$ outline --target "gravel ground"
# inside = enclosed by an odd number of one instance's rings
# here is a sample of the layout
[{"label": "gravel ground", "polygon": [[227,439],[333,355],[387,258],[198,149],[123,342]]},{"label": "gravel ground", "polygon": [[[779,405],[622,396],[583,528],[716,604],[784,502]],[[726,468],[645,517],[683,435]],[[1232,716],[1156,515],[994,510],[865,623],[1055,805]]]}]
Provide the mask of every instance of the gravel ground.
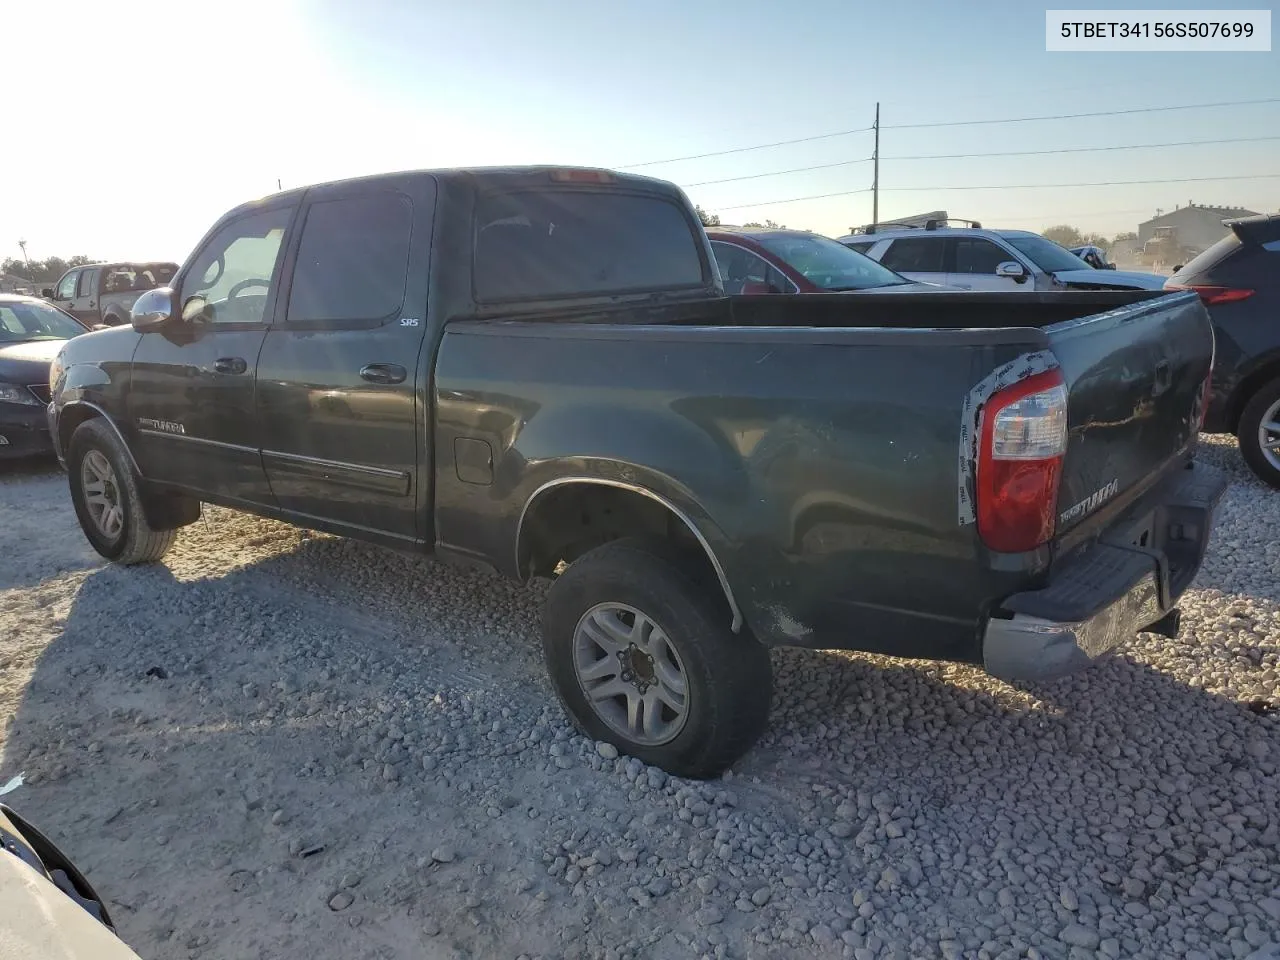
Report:
[{"label": "gravel ground", "polygon": [[144,958],[762,958],[1269,957],[1280,936],[1280,711],[1280,602],[1279,496],[1250,479],[1232,443],[1207,442],[1202,456],[1234,473],[1208,562],[1187,598],[1178,641],[1142,635],[1095,669],[1050,685],[1014,688],[966,667],[838,653],[777,652],[774,716],[766,737],[729,777],[710,783],[679,781],[572,734],[540,669],[538,590],[216,509],[184,533],[163,566],[128,569],[103,566],[83,543],[57,470],[6,468],[0,498],[0,716],[4,717],[0,782],[25,769],[31,783],[6,799],[55,837],[109,898],[124,936]]}]

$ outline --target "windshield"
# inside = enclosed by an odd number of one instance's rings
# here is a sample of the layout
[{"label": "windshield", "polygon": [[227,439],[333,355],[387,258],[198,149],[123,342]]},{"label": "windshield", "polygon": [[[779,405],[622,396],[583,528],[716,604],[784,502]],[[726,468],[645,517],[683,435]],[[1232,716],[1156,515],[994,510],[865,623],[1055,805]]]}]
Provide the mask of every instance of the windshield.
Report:
[{"label": "windshield", "polygon": [[53,339],[69,339],[85,332],[85,328],[74,319],[51,306],[40,302],[19,302],[0,303],[0,344]]},{"label": "windshield", "polygon": [[873,260],[833,240],[818,236],[777,236],[759,235],[752,238],[763,247],[781,259],[815,285],[831,291],[854,290],[905,284],[909,281]]},{"label": "windshield", "polygon": [[1090,265],[1061,246],[1041,236],[1027,234],[1023,235],[1003,235],[1002,239],[1011,245],[1029,259],[1040,269],[1048,273],[1069,270],[1094,269]]}]

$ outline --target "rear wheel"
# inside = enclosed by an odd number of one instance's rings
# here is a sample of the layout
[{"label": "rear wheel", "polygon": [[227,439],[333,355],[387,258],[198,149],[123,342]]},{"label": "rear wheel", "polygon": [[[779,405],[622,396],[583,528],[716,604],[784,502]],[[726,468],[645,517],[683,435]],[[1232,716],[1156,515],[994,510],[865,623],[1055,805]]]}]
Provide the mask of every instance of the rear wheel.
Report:
[{"label": "rear wheel", "polygon": [[1274,380],[1257,391],[1247,403],[1241,415],[1237,431],[1241,452],[1246,462],[1258,478],[1273,487],[1280,488],[1280,380]]},{"label": "rear wheel", "polygon": [[610,742],[624,752],[680,776],[704,778],[720,773],[749,749],[766,727],[772,691],[771,667],[767,650],[751,637],[732,634],[722,602],[690,562],[661,542],[627,538],[600,546],[575,561],[552,585],[544,615],[544,647],[548,668],[559,697],[580,730],[594,739]]},{"label": "rear wheel", "polygon": [[155,531],[147,522],[137,479],[133,473],[125,451],[116,435],[98,418],[84,422],[76,428],[68,445],[67,465],[71,497],[82,529],[93,548],[105,558],[124,565],[152,562],[161,559],[177,537],[175,530]]}]

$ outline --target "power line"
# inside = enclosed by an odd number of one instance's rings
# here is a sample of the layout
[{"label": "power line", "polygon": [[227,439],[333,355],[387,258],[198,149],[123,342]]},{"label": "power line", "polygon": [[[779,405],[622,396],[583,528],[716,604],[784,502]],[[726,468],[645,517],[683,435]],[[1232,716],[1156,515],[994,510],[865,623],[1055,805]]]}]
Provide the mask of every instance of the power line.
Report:
[{"label": "power line", "polygon": [[[1259,179],[1280,179],[1280,174],[1260,174],[1256,175],[1233,175],[1217,177],[1176,178],[1141,180],[1103,181],[1071,183],[1013,184],[943,186],[880,188],[884,191],[899,192],[1025,189],[1087,187],[1119,185],[1134,185],[1229,181]],[[849,196],[871,192],[870,187],[857,190],[732,205],[716,205],[716,210],[732,210],[818,199],[825,199]]]},{"label": "power line", "polygon": [[863,188],[863,189],[827,194],[807,196],[781,200],[776,200],[727,206],[721,205],[716,205],[716,211],[745,209],[754,207],[802,201],[806,200],[825,199],[850,196],[858,194],[871,193],[871,188]]},{"label": "power line", "polygon": [[[1109,152],[1125,150],[1173,147],[1192,145],[1214,145],[1273,141],[1280,140],[1280,136],[1265,136],[1208,140],[1199,140],[1107,146],[1053,149],[1049,150],[1014,151],[948,154],[884,156],[881,160],[925,160],[1025,156],[1050,155],[1065,153]],[[681,185],[687,188],[691,188],[746,180],[855,165],[871,162],[872,157],[833,162],[692,183]]]},{"label": "power line", "polygon": [[1082,212],[1075,211],[1065,214],[1060,211],[1052,214],[1046,214],[1015,217],[1000,217],[1001,222],[1050,222],[1058,218],[1080,218],[1137,214],[1148,212],[1152,207],[1144,207],[1142,208],[1116,209]]},{"label": "power line", "polygon": [[859,159],[834,162],[756,174],[733,177],[681,185],[684,187],[689,188],[776,176],[793,173],[802,172],[861,164],[871,162],[873,158],[869,157]]},{"label": "power line", "polygon": [[884,188],[897,191],[912,192],[934,190],[953,190],[1017,189],[1108,186],[1115,185],[1134,185],[1209,182],[1257,179],[1280,179],[1280,174],[1259,174],[1257,175],[1232,175],[1217,177],[1176,178],[1136,180],[1080,182],[1075,183],[976,185]]},{"label": "power line", "polygon": [[1016,123],[1049,120],[1060,120],[1141,114],[1233,106],[1267,104],[1280,102],[1280,98],[1264,98],[1262,99],[1138,108],[1070,114],[1062,114],[996,119],[885,125],[885,129],[914,129]]},{"label": "power line", "polygon": [[[1151,107],[1081,113],[961,121],[953,121],[882,125],[882,129],[916,129],[1076,119],[1226,107],[1280,103],[1280,97]],[[734,148],[725,150],[619,166],[614,169],[624,170],[734,154],[787,145],[810,142],[868,132],[874,128],[870,127],[860,128]]]},{"label": "power line", "polygon": [[698,159],[721,156],[780,146],[824,140],[872,131],[871,127],[855,129],[749,146],[707,153],[619,166],[613,169],[626,170]]},{"label": "power line", "polygon": [[1280,136],[1264,136],[1207,140],[1198,140],[1092,147],[1062,148],[1047,150],[992,152],[936,155],[889,156],[882,159],[891,160],[920,160],[1044,155],[1070,153],[1104,152],[1137,149],[1175,147],[1193,145],[1212,145],[1271,141],[1280,140]]}]

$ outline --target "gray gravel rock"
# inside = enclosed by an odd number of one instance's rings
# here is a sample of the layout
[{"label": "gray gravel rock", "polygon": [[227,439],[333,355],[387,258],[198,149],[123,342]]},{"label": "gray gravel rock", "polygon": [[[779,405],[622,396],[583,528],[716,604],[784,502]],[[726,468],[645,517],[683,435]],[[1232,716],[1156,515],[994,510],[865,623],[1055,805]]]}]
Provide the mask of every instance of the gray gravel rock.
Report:
[{"label": "gray gravel rock", "polygon": [[[434,946],[447,956],[712,957],[1096,958],[1261,956],[1280,929],[1279,711],[1280,691],[1280,498],[1251,480],[1232,445],[1209,439],[1199,455],[1227,467],[1233,478],[1202,573],[1182,601],[1183,629],[1176,641],[1143,633],[1085,671],[1052,684],[1009,687],[972,668],[830,652],[775,650],[776,703],[768,731],[729,779],[703,784],[675,778],[575,733],[555,702],[540,661],[537,627],[543,586],[526,587],[209,507],[156,569],[106,568],[87,552],[66,504],[65,476],[0,478],[0,544],[34,573],[29,582],[0,583],[0,697],[7,710],[0,769],[27,770],[53,823],[121,890],[140,954],[161,956],[215,933],[213,908],[234,888],[244,956],[308,955],[318,960],[368,954],[370,924],[450,939]],[[318,925],[278,910],[309,884],[364,926]],[[170,679],[143,681],[141,669],[163,663]],[[174,916],[191,926],[170,940],[164,918]],[[324,855],[303,859],[304,841],[326,843]],[[147,877],[147,897],[135,897],[129,876]],[[359,911],[345,879],[361,872]],[[292,816],[268,829],[262,809]],[[251,854],[263,830],[271,856]],[[405,951],[389,946],[377,960],[401,960]]]}]

